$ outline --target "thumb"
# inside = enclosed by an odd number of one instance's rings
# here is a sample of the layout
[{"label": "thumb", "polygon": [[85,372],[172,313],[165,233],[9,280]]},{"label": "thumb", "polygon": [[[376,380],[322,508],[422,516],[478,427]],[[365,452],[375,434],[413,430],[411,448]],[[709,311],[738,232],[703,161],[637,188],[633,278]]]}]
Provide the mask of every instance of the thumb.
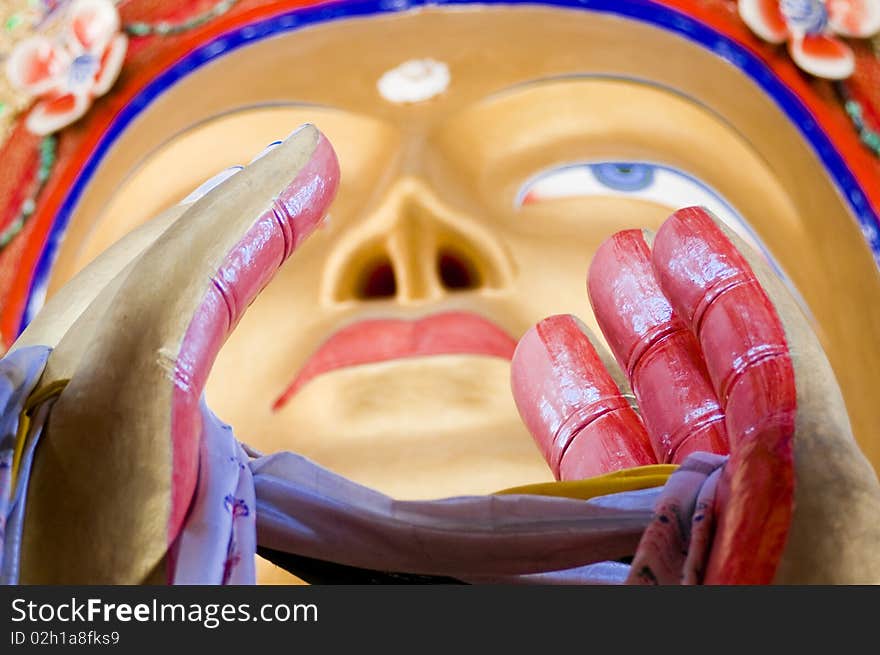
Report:
[{"label": "thumb", "polygon": [[319,224],[336,191],[340,171],[331,145],[315,127],[305,126],[190,206],[182,217],[161,234],[129,270],[68,384],[53,408],[48,425],[49,437],[42,443],[35,461],[22,552],[22,581],[33,582],[139,583],[162,573],[167,549],[178,535],[196,484],[200,429],[199,398],[217,352],[246,309],[286,259]]}]

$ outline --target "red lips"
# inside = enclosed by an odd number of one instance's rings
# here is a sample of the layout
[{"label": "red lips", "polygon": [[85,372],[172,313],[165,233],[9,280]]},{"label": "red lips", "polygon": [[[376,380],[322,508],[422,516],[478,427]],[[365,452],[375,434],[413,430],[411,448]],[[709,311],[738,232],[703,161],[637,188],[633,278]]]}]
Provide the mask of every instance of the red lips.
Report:
[{"label": "red lips", "polygon": [[288,387],[273,404],[273,412],[281,409],[300,388],[320,374],[342,368],[403,358],[447,354],[467,354],[491,356],[510,359],[516,347],[516,341],[498,326],[484,318],[467,312],[445,312],[413,321],[397,319],[382,319],[362,321],[336,332],[312,355]]}]

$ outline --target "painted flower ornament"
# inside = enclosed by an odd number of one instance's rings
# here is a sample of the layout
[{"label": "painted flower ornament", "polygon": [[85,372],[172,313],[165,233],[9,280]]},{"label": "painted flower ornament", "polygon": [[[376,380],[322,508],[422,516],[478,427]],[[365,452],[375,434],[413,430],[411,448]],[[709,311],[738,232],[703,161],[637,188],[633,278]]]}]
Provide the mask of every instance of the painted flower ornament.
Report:
[{"label": "painted flower ornament", "polygon": [[17,45],[6,62],[6,72],[11,84],[38,100],[25,121],[29,130],[40,135],[50,134],[72,123],[84,115],[95,98],[105,94],[112,86],[119,74],[127,48],[127,37],[120,33],[120,16],[111,0],[76,0],[69,6],[64,28],[56,39],[41,35],[28,38]]},{"label": "painted flower ornament", "polygon": [[790,54],[797,65],[810,74],[827,79],[845,79],[854,72],[855,58],[852,50],[840,37],[868,38],[880,32],[880,0],[738,0],[739,15],[760,38],[772,43],[787,43]]}]

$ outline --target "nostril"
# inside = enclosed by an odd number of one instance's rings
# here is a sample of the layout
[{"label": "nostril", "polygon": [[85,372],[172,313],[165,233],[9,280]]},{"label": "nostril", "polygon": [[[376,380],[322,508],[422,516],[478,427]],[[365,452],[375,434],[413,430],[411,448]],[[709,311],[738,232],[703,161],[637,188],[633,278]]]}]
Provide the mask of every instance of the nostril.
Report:
[{"label": "nostril", "polygon": [[390,261],[386,256],[372,262],[362,270],[356,289],[356,295],[358,299],[372,299],[393,297],[398,292],[394,270]]},{"label": "nostril", "polygon": [[444,250],[439,253],[437,263],[438,275],[443,286],[450,290],[466,290],[478,287],[481,282],[479,272],[468,259],[455,252],[448,250]]}]

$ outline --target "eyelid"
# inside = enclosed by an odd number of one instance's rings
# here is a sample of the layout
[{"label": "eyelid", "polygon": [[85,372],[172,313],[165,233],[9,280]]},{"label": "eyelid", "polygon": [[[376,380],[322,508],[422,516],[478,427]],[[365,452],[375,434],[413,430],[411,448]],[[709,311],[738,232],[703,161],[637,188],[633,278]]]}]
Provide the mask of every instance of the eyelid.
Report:
[{"label": "eyelid", "polygon": [[[575,162],[548,168],[529,178],[522,185],[515,198],[515,209],[520,211],[527,205],[554,199],[599,196],[627,197],[649,201],[669,207],[670,213],[683,207],[698,205],[705,207],[717,216],[758,252],[762,255],[791,291],[809,319],[815,323],[805,301],[755,232],[742,215],[719,193],[698,178],[684,171],[662,164],[641,161],[631,162],[601,160]],[[602,166],[635,167],[648,167],[652,173],[631,190],[623,189],[623,183],[616,188],[604,183],[597,174]]]},{"label": "eyelid", "polygon": [[[642,199],[669,206],[673,211],[685,206],[696,205],[705,206],[729,224],[742,227],[745,223],[740,214],[720,194],[697,178],[677,169],[665,165],[648,162],[585,161],[568,164],[547,169],[528,179],[521,187],[515,198],[515,207],[519,209],[526,204],[566,197],[613,196],[624,196]],[[616,188],[608,185],[608,174],[602,174],[602,167],[630,167],[640,174],[642,178],[635,178],[633,188],[627,189],[623,180]],[[754,235],[749,235],[750,241],[754,241]]]},{"label": "eyelid", "polygon": [[[704,206],[728,225],[753,247],[764,255],[774,268],[782,275],[773,259],[756,234],[736,209],[716,191],[702,181],[686,172],[667,165],[646,161],[629,161],[594,160],[573,162],[548,168],[529,178],[522,185],[514,200],[515,210],[522,210],[525,206],[555,199],[599,196],[626,197],[653,202],[670,208],[670,213],[686,206]],[[623,175],[623,167],[634,169],[643,176],[632,189],[625,189],[626,183],[622,181],[615,187],[609,185],[610,177],[603,167],[619,167]]]}]

